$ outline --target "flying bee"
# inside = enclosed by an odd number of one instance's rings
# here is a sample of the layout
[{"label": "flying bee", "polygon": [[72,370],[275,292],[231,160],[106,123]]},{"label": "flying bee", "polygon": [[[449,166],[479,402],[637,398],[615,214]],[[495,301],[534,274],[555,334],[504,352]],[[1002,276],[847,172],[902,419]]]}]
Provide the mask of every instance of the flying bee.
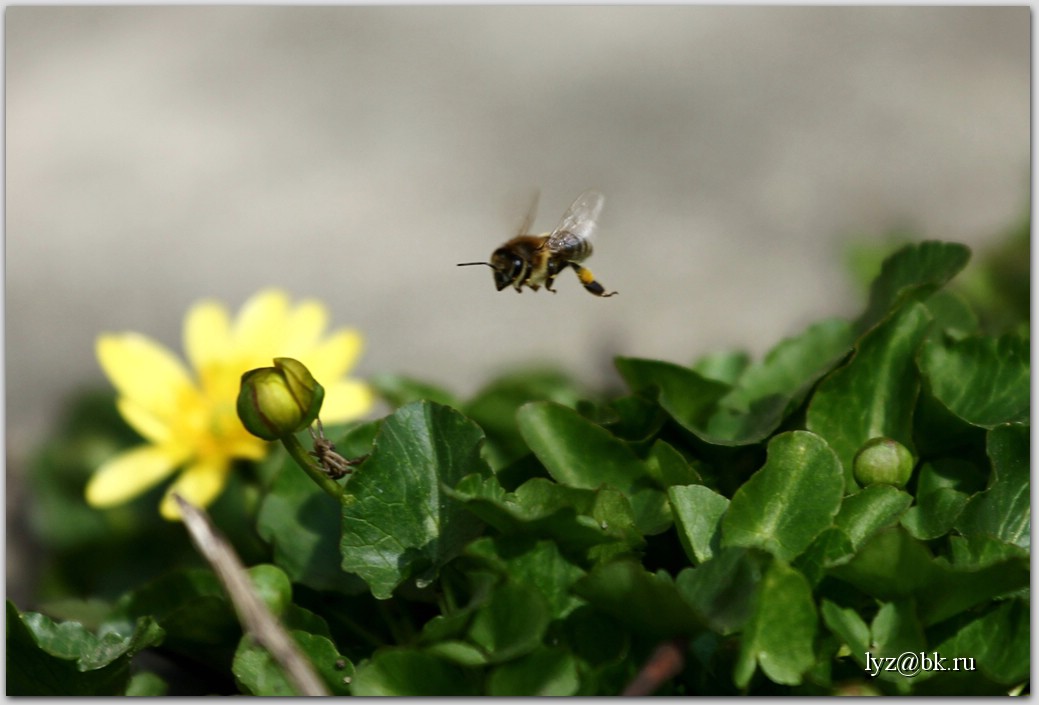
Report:
[{"label": "flying bee", "polygon": [[597,227],[597,221],[606,199],[600,192],[589,190],[580,195],[565,213],[558,226],[551,232],[538,235],[527,234],[535,216],[537,200],[533,202],[518,234],[493,252],[489,262],[458,263],[458,266],[485,265],[492,268],[496,287],[498,292],[511,285],[520,294],[524,285],[536,291],[543,285],[549,291],[556,293],[552,285],[557,275],[567,266],[574,270],[585,289],[596,296],[609,297],[618,292],[607,292],[590,271],[579,264],[592,254],[591,237]]}]

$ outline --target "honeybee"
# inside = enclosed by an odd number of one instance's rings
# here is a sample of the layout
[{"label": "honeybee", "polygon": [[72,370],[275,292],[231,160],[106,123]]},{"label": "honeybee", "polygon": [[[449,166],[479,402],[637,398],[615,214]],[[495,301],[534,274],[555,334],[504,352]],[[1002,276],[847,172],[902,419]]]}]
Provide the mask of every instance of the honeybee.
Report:
[{"label": "honeybee", "polygon": [[609,297],[618,292],[607,292],[590,271],[579,264],[593,253],[590,239],[597,227],[597,221],[606,199],[600,192],[590,190],[581,194],[565,213],[558,226],[551,232],[538,235],[527,234],[535,216],[537,202],[535,198],[517,235],[493,252],[489,262],[458,263],[458,266],[487,265],[493,269],[496,288],[500,291],[511,285],[520,294],[524,285],[536,291],[543,285],[549,291],[556,293],[552,285],[558,273],[568,266],[574,270],[585,289],[596,296]]}]

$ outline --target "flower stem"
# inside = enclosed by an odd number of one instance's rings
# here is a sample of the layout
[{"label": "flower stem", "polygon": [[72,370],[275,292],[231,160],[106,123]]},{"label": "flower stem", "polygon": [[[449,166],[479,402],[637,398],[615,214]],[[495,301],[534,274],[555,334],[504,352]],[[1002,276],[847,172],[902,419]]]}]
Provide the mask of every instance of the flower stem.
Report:
[{"label": "flower stem", "polygon": [[313,460],[296,437],[291,434],[280,439],[284,446],[295,461],[320,488],[337,500],[341,500],[343,495],[343,488],[326,474]]}]

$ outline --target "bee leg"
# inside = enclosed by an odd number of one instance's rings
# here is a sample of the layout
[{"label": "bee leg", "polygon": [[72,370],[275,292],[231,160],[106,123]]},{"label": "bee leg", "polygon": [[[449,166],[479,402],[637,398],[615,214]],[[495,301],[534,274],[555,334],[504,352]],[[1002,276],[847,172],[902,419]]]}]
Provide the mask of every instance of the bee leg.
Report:
[{"label": "bee leg", "polygon": [[556,294],[556,290],[552,286],[557,275],[561,269],[561,268],[557,261],[550,260],[546,269],[545,287],[549,291]]},{"label": "bee leg", "polygon": [[576,263],[571,262],[570,265],[574,270],[585,289],[596,296],[604,297],[608,297],[616,294],[616,291],[607,293],[602,285],[597,281],[592,273],[587,269]]}]

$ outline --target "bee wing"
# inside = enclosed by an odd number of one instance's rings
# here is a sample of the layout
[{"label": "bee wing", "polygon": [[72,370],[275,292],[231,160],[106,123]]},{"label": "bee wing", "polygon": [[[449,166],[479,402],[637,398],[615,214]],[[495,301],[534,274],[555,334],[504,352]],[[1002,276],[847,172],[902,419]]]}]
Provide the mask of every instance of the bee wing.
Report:
[{"label": "bee wing", "polygon": [[556,229],[551,233],[546,244],[550,249],[574,239],[581,240],[588,240],[593,236],[597,228],[598,219],[606,199],[599,191],[590,190],[581,194],[573,203],[564,215]]},{"label": "bee wing", "polygon": [[522,222],[516,233],[518,235],[526,235],[531,233],[531,228],[537,212],[540,193],[537,189],[531,194],[530,204]]}]

